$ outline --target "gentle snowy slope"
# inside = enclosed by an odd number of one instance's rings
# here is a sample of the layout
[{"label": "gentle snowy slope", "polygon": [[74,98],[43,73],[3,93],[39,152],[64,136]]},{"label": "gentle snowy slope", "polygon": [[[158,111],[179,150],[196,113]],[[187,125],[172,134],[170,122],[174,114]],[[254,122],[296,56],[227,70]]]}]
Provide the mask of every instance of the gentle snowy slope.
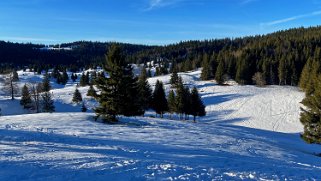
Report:
[{"label": "gentle snowy slope", "polygon": [[[213,81],[199,81],[200,71],[180,74],[188,86],[197,86],[206,106],[207,116],[198,120],[198,122],[171,120],[145,117],[127,118],[122,118],[119,125],[108,125],[92,121],[94,114],[90,109],[88,113],[80,113],[80,105],[71,104],[71,98],[76,86],[70,81],[66,86],[54,85],[53,91],[57,113],[47,114],[26,114],[19,106],[19,100],[11,101],[6,97],[0,95],[0,106],[4,115],[0,119],[0,180],[252,180],[321,180],[321,158],[313,155],[321,150],[321,145],[309,145],[300,140],[299,133],[304,130],[299,122],[300,102],[304,95],[293,87],[269,86],[265,88],[259,88],[252,86],[217,86]],[[166,91],[170,90],[169,76],[161,76],[148,79],[153,86],[158,78],[165,83]],[[79,88],[86,100],[86,104],[91,110],[97,103],[85,95],[89,87]],[[41,79],[38,75],[28,74],[21,77],[22,81]],[[152,111],[146,115],[155,115]]]}]

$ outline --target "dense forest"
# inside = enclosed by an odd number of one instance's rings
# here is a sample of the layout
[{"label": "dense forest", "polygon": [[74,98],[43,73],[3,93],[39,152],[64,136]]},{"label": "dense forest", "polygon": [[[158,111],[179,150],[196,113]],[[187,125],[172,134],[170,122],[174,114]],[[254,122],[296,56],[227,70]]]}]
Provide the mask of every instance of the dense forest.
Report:
[{"label": "dense forest", "polygon": [[[232,78],[241,84],[253,84],[253,75],[257,75],[265,84],[294,85],[298,85],[302,70],[308,59],[321,59],[321,27],[312,27],[308,28],[298,28],[281,31],[266,35],[254,36],[232,39],[219,39],[199,41],[187,41],[165,46],[152,46],[125,44],[119,44],[126,56],[126,63],[145,63],[153,61],[161,65],[158,74],[165,74],[174,68],[178,71],[187,71],[203,67],[202,79],[206,80],[215,78],[218,82],[222,82],[226,79]],[[38,49],[44,45],[25,44],[21,44],[5,42],[0,42],[0,62],[3,70],[8,66],[27,66],[34,65],[39,70],[44,69],[49,66],[63,65],[71,70],[75,70],[81,67],[89,67],[99,65],[103,62],[105,54],[112,43],[86,42],[76,42],[68,44],[62,44],[61,47],[73,47],[73,51],[42,51]]]}]

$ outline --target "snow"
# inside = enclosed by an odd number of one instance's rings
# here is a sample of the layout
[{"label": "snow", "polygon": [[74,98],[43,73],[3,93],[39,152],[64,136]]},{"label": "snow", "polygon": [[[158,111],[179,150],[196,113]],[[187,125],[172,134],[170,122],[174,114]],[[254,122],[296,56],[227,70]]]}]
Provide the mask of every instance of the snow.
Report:
[{"label": "snow", "polygon": [[[70,82],[65,86],[56,85],[53,81],[53,93],[57,112],[53,113],[28,114],[19,106],[19,100],[12,101],[1,93],[0,98],[0,105],[3,115],[0,119],[0,180],[321,180],[321,158],[314,155],[321,150],[321,145],[310,145],[303,142],[298,134],[304,130],[299,121],[300,102],[305,95],[294,87],[269,86],[264,88],[258,88],[254,86],[219,86],[211,81],[199,81],[200,71],[180,73],[186,85],[198,88],[206,106],[207,115],[194,123],[190,120],[186,121],[152,118],[153,112],[148,112],[145,117],[121,118],[120,124],[109,125],[94,121],[92,109],[98,104],[93,100],[85,95],[89,87],[79,88],[89,108],[89,113],[80,113],[80,105],[71,104],[71,98],[75,88],[75,83]],[[21,85],[31,80],[37,81],[41,80],[43,76],[20,72]],[[150,78],[149,81],[153,86],[158,78],[164,82],[167,91],[171,89],[169,83],[169,75]]]}]

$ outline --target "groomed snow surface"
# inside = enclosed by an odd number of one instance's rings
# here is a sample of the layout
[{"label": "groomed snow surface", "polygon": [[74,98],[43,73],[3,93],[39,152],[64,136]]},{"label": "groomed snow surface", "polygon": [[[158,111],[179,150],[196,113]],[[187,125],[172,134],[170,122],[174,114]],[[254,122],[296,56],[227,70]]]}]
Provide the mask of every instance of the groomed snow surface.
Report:
[{"label": "groomed snow surface", "polygon": [[[206,106],[207,115],[196,122],[154,118],[154,112],[147,112],[146,117],[126,118],[121,118],[121,123],[114,125],[109,125],[93,121],[94,114],[91,109],[97,105],[95,101],[84,95],[89,87],[79,88],[83,95],[87,106],[90,110],[86,113],[80,113],[80,105],[71,104],[72,95],[75,89],[75,83],[70,82],[65,86],[60,86],[52,82],[54,88],[53,92],[57,112],[50,114],[31,114],[20,107],[19,100],[12,101],[0,91],[0,106],[3,115],[0,119],[0,180],[321,180],[321,158],[314,155],[321,152],[321,145],[310,145],[303,142],[298,134],[304,130],[299,121],[300,102],[303,98],[304,94],[294,87],[269,86],[265,88],[259,88],[252,86],[219,86],[210,81],[199,81],[200,71],[180,74],[188,86],[197,86]],[[20,78],[20,86],[29,81],[41,81],[42,77],[31,73],[19,72]],[[170,88],[169,81],[170,76],[162,76],[148,79],[153,86],[158,78],[165,83],[167,92]]]}]

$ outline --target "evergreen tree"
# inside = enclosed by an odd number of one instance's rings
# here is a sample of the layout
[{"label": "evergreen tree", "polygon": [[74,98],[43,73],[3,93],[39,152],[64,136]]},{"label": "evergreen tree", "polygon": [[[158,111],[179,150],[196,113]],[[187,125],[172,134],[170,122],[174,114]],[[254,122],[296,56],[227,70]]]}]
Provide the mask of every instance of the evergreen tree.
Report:
[{"label": "evergreen tree", "polygon": [[177,112],[176,107],[177,109],[176,98],[175,94],[173,90],[172,89],[169,93],[168,98],[168,106],[169,112],[171,115],[171,117],[173,113]]},{"label": "evergreen tree", "polygon": [[224,77],[223,79],[224,75],[224,70],[225,72],[224,67],[224,62],[222,59],[219,63],[219,66],[218,64],[215,76],[215,79],[218,84],[222,85],[224,82]]},{"label": "evergreen tree", "polygon": [[90,96],[95,98],[96,96],[97,98],[97,94],[95,89],[94,89],[93,85],[90,85],[90,86],[87,92],[87,96]]},{"label": "evergreen tree", "polygon": [[174,66],[170,81],[171,86],[174,88],[177,86],[178,80],[178,75],[177,70]]},{"label": "evergreen tree", "polygon": [[161,81],[157,80],[153,94],[153,102],[152,107],[155,111],[157,115],[158,113],[162,119],[163,118],[163,114],[167,111],[168,111],[168,105],[164,89],[163,84]]},{"label": "evergreen tree", "polygon": [[202,68],[201,79],[204,80],[209,80],[211,76],[210,71],[211,73],[209,58],[207,54],[206,53],[203,57],[202,67],[203,69]]},{"label": "evergreen tree", "polygon": [[82,86],[82,87],[87,85],[87,83],[86,76],[83,72],[80,79],[80,81],[79,85]]},{"label": "evergreen tree", "polygon": [[184,95],[185,93],[185,88],[182,81],[181,77],[180,76],[179,81],[177,88],[176,103],[176,110],[178,114],[179,112],[180,118],[181,120],[183,117],[184,111],[186,100],[185,101],[186,96]]},{"label": "evergreen tree", "polygon": [[104,69],[108,72],[109,78],[100,77],[97,81],[97,86],[101,93],[97,97],[97,101],[101,104],[95,110],[97,117],[102,116],[103,119],[110,122],[114,122],[118,121],[117,116],[119,115],[130,116],[143,115],[143,110],[138,97],[139,92],[138,90],[137,81],[132,72],[132,66],[125,63],[125,58],[120,49],[117,45],[113,44],[110,48],[106,57],[107,61]]},{"label": "evergreen tree", "polygon": [[306,87],[305,89],[306,95],[310,95],[313,94],[316,89],[317,84],[320,73],[321,68],[320,63],[318,60],[314,59],[312,63],[312,67],[307,84],[306,83]]},{"label": "evergreen tree", "polygon": [[68,75],[66,71],[66,69],[64,69],[63,74],[61,76],[61,84],[66,85],[66,83],[67,83],[69,79]]},{"label": "evergreen tree", "polygon": [[301,108],[302,110],[300,121],[304,126],[304,133],[301,135],[304,140],[309,143],[314,143],[321,144],[321,92],[321,77],[319,76],[316,84],[315,91],[313,94],[307,95],[305,99],[301,102],[305,107],[306,108]]},{"label": "evergreen tree", "polygon": [[86,85],[90,85],[90,75],[88,71],[85,76],[85,83]]},{"label": "evergreen tree", "polygon": [[50,81],[49,76],[49,75],[50,74],[46,73],[43,80],[42,85],[42,91],[45,92],[49,92],[51,89]]},{"label": "evergreen tree", "polygon": [[76,87],[76,89],[73,95],[72,102],[77,103],[81,102],[82,100],[82,96],[78,89]]},{"label": "evergreen tree", "polygon": [[199,95],[198,91],[195,86],[192,90],[191,95],[191,116],[192,114],[194,118],[193,119],[195,123],[196,117],[197,116],[204,116],[206,115],[205,108],[205,107],[202,101],[200,96]]},{"label": "evergreen tree", "polygon": [[138,82],[139,95],[140,103],[144,111],[150,108],[151,107],[152,95],[152,90],[147,80],[147,75],[146,70],[147,69],[143,68],[140,75]]},{"label": "evergreen tree", "polygon": [[45,92],[41,95],[42,99],[42,111],[44,112],[48,112],[50,113],[55,111],[54,101],[52,100],[51,93],[47,92]]},{"label": "evergreen tree", "polygon": [[12,73],[13,77],[12,78],[13,81],[15,82],[19,81],[19,77],[17,71],[14,70]]},{"label": "evergreen tree", "polygon": [[23,107],[24,109],[28,109],[32,107],[32,102],[31,97],[28,86],[25,84],[22,89],[21,94],[22,92],[22,96],[20,102],[20,103]]}]

